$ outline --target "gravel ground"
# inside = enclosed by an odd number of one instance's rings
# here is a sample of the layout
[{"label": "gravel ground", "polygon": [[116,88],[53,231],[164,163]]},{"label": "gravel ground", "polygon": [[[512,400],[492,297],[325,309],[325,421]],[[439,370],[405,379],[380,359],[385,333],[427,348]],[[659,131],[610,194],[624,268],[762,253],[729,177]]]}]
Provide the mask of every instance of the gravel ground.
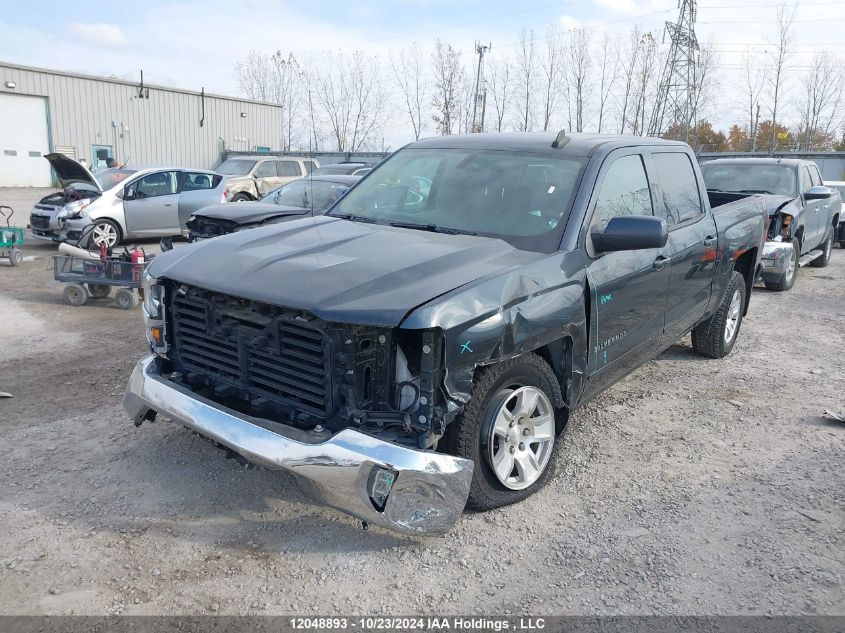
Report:
[{"label": "gravel ground", "polygon": [[[135,429],[121,410],[120,397],[133,363],[145,353],[140,314],[117,310],[101,299],[79,309],[65,306],[51,272],[52,246],[38,243],[26,247],[27,262],[15,270],[0,262],[1,388],[15,397],[0,400],[0,524],[0,614],[246,614],[318,613],[689,614],[845,614],[845,549],[843,545],[843,477],[845,425],[823,416],[824,409],[845,410],[845,252],[837,248],[828,269],[802,269],[794,289],[784,294],[757,289],[734,351],[728,358],[715,362],[694,356],[687,337],[575,414],[556,478],[547,488],[521,504],[488,513],[468,513],[446,537],[408,538],[376,528],[364,531],[356,520],[313,503],[285,473],[245,468],[199,437],[164,419]],[[30,191],[15,200],[25,210]]]}]

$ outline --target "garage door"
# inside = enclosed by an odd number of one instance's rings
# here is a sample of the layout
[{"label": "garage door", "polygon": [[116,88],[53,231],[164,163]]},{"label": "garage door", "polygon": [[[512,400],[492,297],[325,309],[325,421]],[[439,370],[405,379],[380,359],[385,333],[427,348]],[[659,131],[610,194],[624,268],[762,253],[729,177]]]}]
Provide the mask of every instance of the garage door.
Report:
[{"label": "garage door", "polygon": [[49,164],[43,157],[49,150],[49,140],[47,128],[46,98],[4,93],[0,93],[0,139],[0,186],[37,187],[51,187],[51,170]]}]

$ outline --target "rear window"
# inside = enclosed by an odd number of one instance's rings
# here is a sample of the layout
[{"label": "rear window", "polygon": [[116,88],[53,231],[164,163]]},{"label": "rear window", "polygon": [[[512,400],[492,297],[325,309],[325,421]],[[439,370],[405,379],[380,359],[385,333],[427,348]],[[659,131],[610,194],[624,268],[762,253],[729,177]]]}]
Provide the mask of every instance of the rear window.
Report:
[{"label": "rear window", "polygon": [[754,194],[755,193],[764,193],[791,196],[796,196],[795,170],[791,166],[774,163],[768,164],[744,164],[740,161],[718,164],[704,163],[701,168],[705,183],[708,190]]},{"label": "rear window", "polygon": [[217,169],[217,173],[224,175],[239,176],[243,176],[249,174],[256,163],[256,160],[230,159],[221,164]]}]

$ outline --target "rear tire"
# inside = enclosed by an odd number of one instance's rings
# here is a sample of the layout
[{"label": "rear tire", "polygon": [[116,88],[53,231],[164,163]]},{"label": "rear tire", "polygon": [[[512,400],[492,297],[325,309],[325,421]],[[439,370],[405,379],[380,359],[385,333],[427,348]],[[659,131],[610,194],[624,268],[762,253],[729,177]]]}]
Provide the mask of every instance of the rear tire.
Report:
[{"label": "rear tire", "polygon": [[566,415],[566,410],[554,410],[554,403],[561,401],[559,381],[547,363],[534,353],[480,369],[474,382],[471,398],[461,415],[450,424],[440,445],[445,452],[472,460],[475,464],[467,507],[476,510],[487,510],[519,502],[543,487],[553,475],[555,468],[555,455],[564,435],[557,432],[559,418]]},{"label": "rear tire", "polygon": [[63,292],[63,297],[66,303],[73,306],[80,306],[85,304],[88,300],[90,296],[86,287],[80,284],[70,283],[65,285]]},{"label": "rear tire", "polygon": [[830,261],[833,244],[833,230],[832,226],[828,231],[822,246],[823,255],[810,262],[810,266],[818,268],[822,268],[827,267]]},{"label": "rear tire", "polygon": [[726,291],[719,309],[711,318],[697,326],[692,332],[692,341],[693,349],[699,354],[712,358],[721,358],[730,353],[737,339],[742,321],[743,313],[746,302],[746,289],[744,277],[738,272],[734,271],[731,275]]},{"label": "rear tire", "polygon": [[765,287],[771,291],[786,291],[792,288],[796,279],[799,266],[798,262],[800,257],[800,245],[797,239],[792,239],[793,250],[793,254],[789,269],[778,281],[764,281]]},{"label": "rear tire", "polygon": [[232,198],[232,202],[239,202],[250,201],[253,199],[248,194],[244,193],[238,193]]}]

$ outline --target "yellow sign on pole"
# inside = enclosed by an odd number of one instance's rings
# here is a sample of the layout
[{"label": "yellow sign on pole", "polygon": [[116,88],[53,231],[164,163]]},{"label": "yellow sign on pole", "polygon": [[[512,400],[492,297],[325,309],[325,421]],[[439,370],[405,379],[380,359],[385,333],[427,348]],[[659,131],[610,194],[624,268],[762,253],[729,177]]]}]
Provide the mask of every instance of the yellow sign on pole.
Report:
[{"label": "yellow sign on pole", "polygon": [[777,135],[778,140],[786,140],[788,137],[788,133],[786,132],[778,132]]}]

